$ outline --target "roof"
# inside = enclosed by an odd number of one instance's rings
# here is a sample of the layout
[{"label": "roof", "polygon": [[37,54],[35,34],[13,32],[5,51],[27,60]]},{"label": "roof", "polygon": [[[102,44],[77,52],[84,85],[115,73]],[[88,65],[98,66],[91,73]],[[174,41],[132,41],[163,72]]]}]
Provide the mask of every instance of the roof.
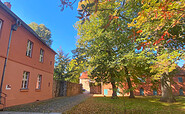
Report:
[{"label": "roof", "polygon": [[89,79],[88,76],[88,72],[86,71],[85,73],[84,71],[80,77],[80,79]]},{"label": "roof", "polygon": [[15,19],[20,21],[22,26],[32,34],[40,41],[53,52],[56,54],[56,52],[43,41],[34,30],[30,27],[22,20],[14,13],[4,4],[0,1],[0,7],[6,11],[9,15]]},{"label": "roof", "polygon": [[184,76],[183,75],[185,76],[185,67],[183,66],[184,67],[179,68],[181,67],[177,68],[178,70],[177,74],[176,75]]}]

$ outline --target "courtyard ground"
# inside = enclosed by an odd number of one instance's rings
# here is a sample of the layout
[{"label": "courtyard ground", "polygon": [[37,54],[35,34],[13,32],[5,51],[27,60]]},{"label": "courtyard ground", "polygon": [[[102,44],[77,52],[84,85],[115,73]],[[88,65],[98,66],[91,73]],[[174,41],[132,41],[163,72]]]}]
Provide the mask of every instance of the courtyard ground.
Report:
[{"label": "courtyard ground", "polygon": [[[145,97],[139,96],[134,99],[129,99],[127,96],[125,99],[126,113],[129,114],[185,114],[185,97],[177,97],[177,102],[173,103],[167,103],[161,102],[159,101],[160,97],[150,96],[152,97]],[[123,114],[124,112],[124,102],[123,97],[118,98],[116,99],[112,99],[109,97],[92,97],[90,98],[66,112],[64,113],[79,114],[91,114],[95,113],[108,114]]]},{"label": "courtyard ground", "polygon": [[[14,112],[35,112],[46,113],[57,112],[61,113],[71,109],[73,107],[84,101],[88,98],[92,96],[93,95],[87,94],[82,94],[78,95],[70,97],[60,97],[47,100],[43,101],[36,102],[22,105],[15,106],[7,108],[5,108],[4,113],[7,112],[13,111]],[[4,112],[0,112],[1,113],[2,113]]]}]

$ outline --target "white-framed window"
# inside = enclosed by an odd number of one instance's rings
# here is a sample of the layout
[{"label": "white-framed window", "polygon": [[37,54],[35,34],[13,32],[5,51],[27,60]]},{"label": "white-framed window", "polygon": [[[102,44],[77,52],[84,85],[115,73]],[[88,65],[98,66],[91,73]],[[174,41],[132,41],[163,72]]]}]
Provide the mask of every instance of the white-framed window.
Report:
[{"label": "white-framed window", "polygon": [[37,78],[36,89],[41,89],[41,85],[42,75],[38,75]]},{"label": "white-framed window", "polygon": [[44,56],[44,50],[42,49],[40,49],[40,56],[39,61],[42,62],[43,62]]},{"label": "white-framed window", "polygon": [[27,46],[26,56],[31,57],[32,55],[33,42],[32,42],[29,40],[28,39]]},{"label": "white-framed window", "polygon": [[26,72],[25,70],[23,74],[22,85],[22,89],[27,89],[28,87],[28,81],[30,73],[31,72]]},{"label": "white-framed window", "polygon": [[0,32],[2,28],[2,23],[3,23],[1,19],[0,20]]}]

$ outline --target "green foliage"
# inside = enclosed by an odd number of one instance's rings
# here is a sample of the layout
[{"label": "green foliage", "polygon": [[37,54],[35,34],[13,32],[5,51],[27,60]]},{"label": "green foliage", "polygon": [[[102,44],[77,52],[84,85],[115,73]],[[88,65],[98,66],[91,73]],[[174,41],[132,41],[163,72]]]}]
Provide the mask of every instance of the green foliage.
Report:
[{"label": "green foliage", "polygon": [[155,60],[153,61],[154,65],[150,67],[152,68],[151,72],[155,72],[156,73],[155,77],[157,78],[161,77],[164,73],[168,72],[169,73],[176,69],[176,62],[181,59],[185,59],[185,38],[184,40],[185,33],[184,29],[185,25],[185,19],[184,21],[185,11],[184,13],[185,7],[185,1],[183,0],[176,0],[178,1],[170,0],[154,0],[146,1],[148,0],[144,0],[140,3],[142,4],[141,11],[139,12],[137,17],[133,19],[129,26],[134,27],[138,30],[139,30],[138,34],[137,39],[136,41],[140,43],[139,45],[144,48],[146,47],[151,49],[152,51],[156,51]]},{"label": "green foliage", "polygon": [[67,53],[66,56],[63,51],[60,49],[60,51],[59,49],[56,57],[56,61],[55,65],[56,63],[54,70],[54,79],[56,80],[60,80],[64,81],[65,80],[66,82],[66,78],[68,78],[70,76],[68,72],[68,68],[70,60]]},{"label": "green foliage", "polygon": [[57,54],[56,59],[56,64],[54,70],[54,79],[56,80],[60,80],[67,81],[75,83],[79,83],[79,78],[80,74],[84,71],[85,67],[84,59],[81,58],[83,57],[78,56],[78,53],[81,51],[77,50],[79,49],[73,50],[73,59],[69,59],[71,58],[67,55],[69,54],[64,54],[64,52],[60,49]]},{"label": "green foliage", "polygon": [[38,36],[49,46],[53,45],[52,44],[51,35],[51,31],[43,24],[38,25],[37,23],[33,22],[28,25],[38,34]]},{"label": "green foliage", "polygon": [[[128,27],[127,24],[136,16],[138,9],[137,3],[133,1],[132,5],[128,4],[122,9],[118,10],[116,9],[122,5],[116,2],[114,3],[105,2],[104,4],[101,4],[100,8],[104,8],[109,7],[114,10],[109,10],[105,12],[98,12],[90,16],[90,22],[86,21],[81,25],[82,21],[77,22],[75,27],[77,28],[78,34],[80,37],[77,42],[77,48],[85,50],[79,54],[84,57],[88,66],[88,70],[91,74],[91,78],[99,82],[110,83],[115,83],[122,82],[128,78],[132,77],[133,79],[137,79],[137,77],[141,77],[142,75],[151,76],[148,75],[150,63],[146,62],[152,58],[148,55],[147,57],[147,51],[136,51],[135,48],[137,45],[132,38],[127,38],[133,33],[133,29]],[[124,66],[126,66],[129,72],[125,72]],[[135,9],[133,8],[131,7],[135,7]],[[115,91],[117,90],[112,89]]]}]

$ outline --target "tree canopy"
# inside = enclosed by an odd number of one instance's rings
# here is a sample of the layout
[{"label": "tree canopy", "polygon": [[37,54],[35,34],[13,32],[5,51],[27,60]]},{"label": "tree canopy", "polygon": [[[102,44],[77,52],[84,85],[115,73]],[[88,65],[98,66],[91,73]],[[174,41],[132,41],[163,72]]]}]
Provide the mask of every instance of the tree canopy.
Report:
[{"label": "tree canopy", "polygon": [[[149,57],[152,59],[146,59],[148,64],[149,64],[150,73],[154,79],[161,79],[162,97],[163,101],[167,101],[171,102],[175,101],[172,94],[170,84],[170,77],[171,73],[175,70],[177,65],[176,62],[179,60],[185,59],[185,45],[184,47],[185,39],[185,33],[184,29],[185,25],[185,18],[184,20],[185,12],[185,0],[126,0],[107,0],[100,0],[102,1],[94,0],[87,1],[85,0],[80,0],[78,10],[79,14],[78,18],[81,20],[78,24],[78,30],[80,38],[77,45],[86,49],[87,58],[91,65],[94,65],[94,69],[98,72],[98,68],[102,69],[104,73],[108,73],[112,68],[116,69],[112,75],[117,74],[119,63],[127,69],[129,61],[133,61],[134,60],[131,55],[138,59],[135,50],[145,55],[142,57]],[[62,5],[71,5],[71,3],[62,0]],[[129,51],[134,53],[129,53],[129,58],[125,58]],[[135,60],[132,64],[137,62]],[[136,68],[132,67],[134,71]]]},{"label": "tree canopy", "polygon": [[[114,24],[110,24],[105,30],[105,26],[107,26],[106,22],[109,23],[110,19],[107,19],[106,16],[107,15],[115,11],[111,11],[101,12],[97,12],[97,13],[90,16],[90,22],[86,21],[82,24],[83,20],[78,22],[77,21],[76,27],[78,31],[78,34],[80,37],[77,42],[77,47],[86,50],[79,54],[81,55],[85,55],[89,66],[89,72],[91,72],[91,77],[92,79],[96,78],[97,81],[101,81],[105,83],[111,83],[113,88],[113,97],[116,96],[117,87],[116,85],[119,81],[126,80],[127,80],[129,88],[131,90],[132,86],[130,78],[138,80],[137,79],[137,77],[141,77],[141,75],[145,75],[145,73],[144,69],[149,69],[149,64],[144,61],[148,58],[144,54],[144,53],[145,52],[141,53],[135,51],[135,46],[136,46],[132,39],[127,38],[133,33],[132,29],[127,26],[128,22],[132,21],[115,18],[112,22]],[[137,10],[127,10],[127,6],[126,8],[121,10],[125,10],[125,13],[120,13],[120,15],[130,17],[128,16],[134,17],[134,12]],[[113,4],[112,5],[112,9],[116,8],[117,3]],[[107,3],[101,6],[106,8]],[[132,73],[135,75],[130,75]]]},{"label": "tree canopy", "polygon": [[38,36],[49,46],[53,45],[52,44],[51,35],[51,31],[43,24],[38,25],[37,23],[33,22],[28,25],[38,34]]}]

